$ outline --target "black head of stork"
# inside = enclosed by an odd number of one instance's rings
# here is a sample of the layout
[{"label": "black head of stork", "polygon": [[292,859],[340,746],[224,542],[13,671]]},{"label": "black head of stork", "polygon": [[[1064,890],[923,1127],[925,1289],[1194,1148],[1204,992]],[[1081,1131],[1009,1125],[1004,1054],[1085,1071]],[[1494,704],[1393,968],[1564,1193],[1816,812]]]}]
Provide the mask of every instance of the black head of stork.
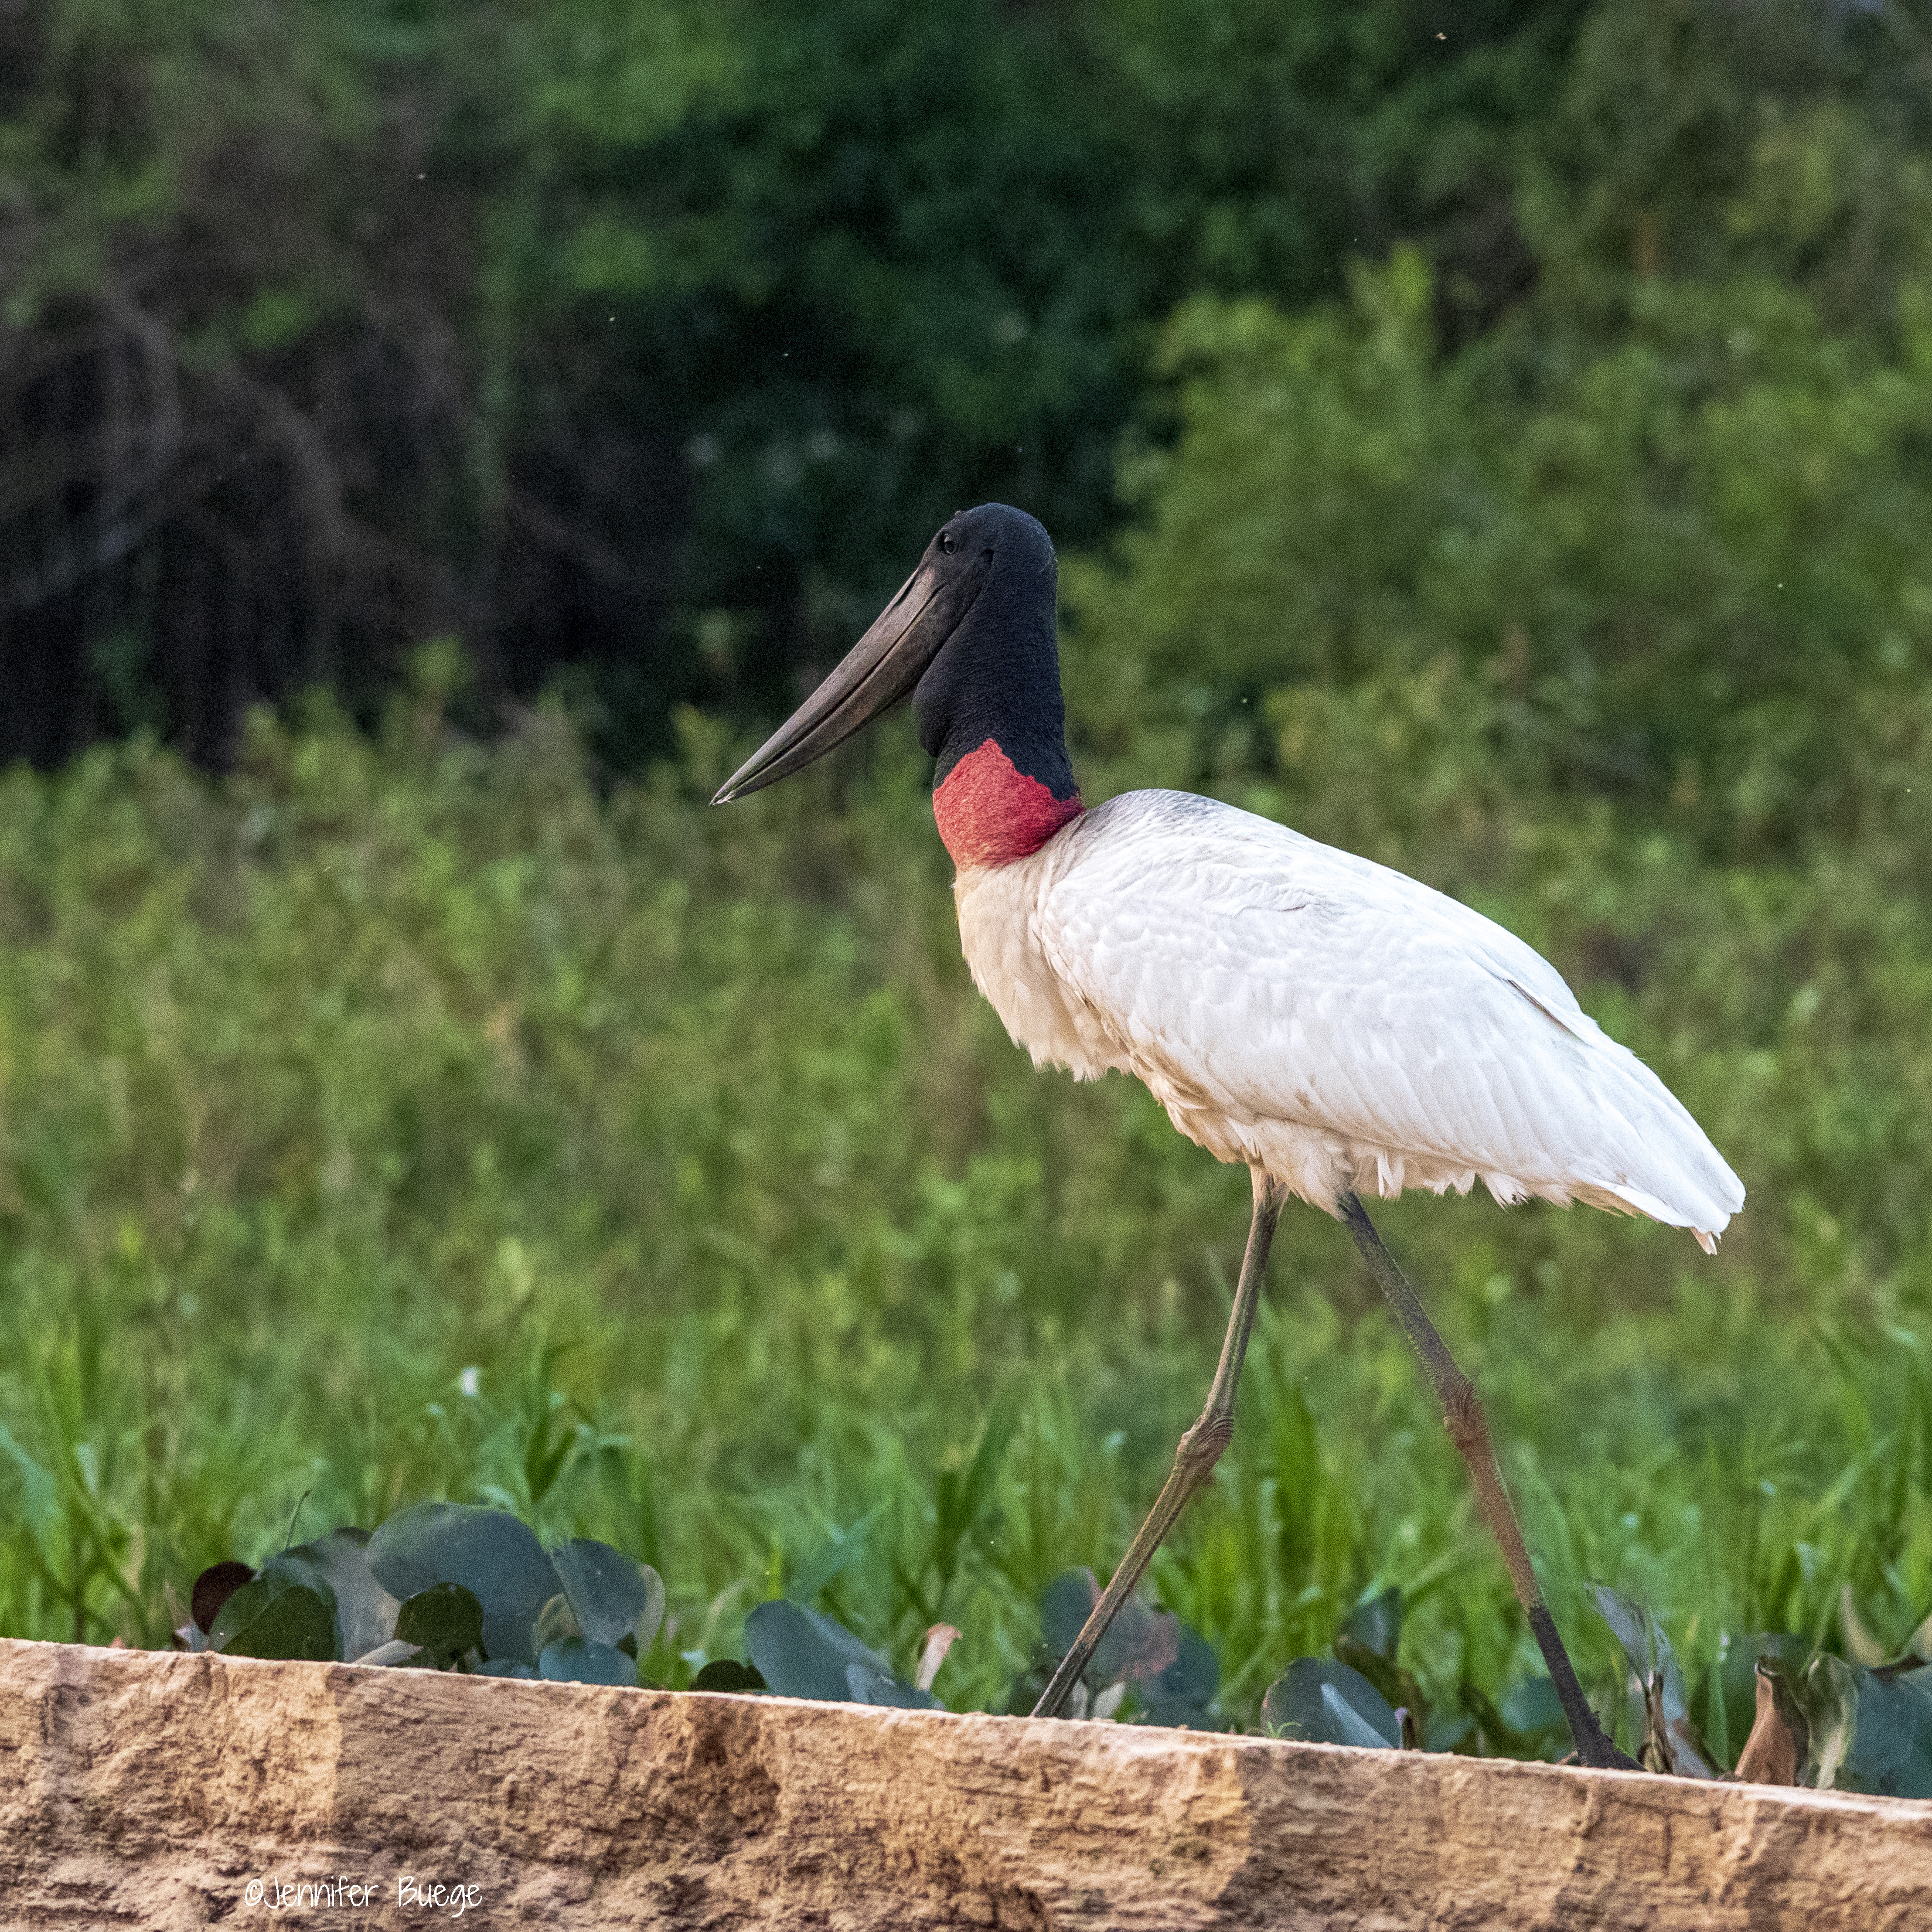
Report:
[{"label": "black head of stork", "polygon": [[1046,529],[1027,512],[998,503],[956,513],[934,536],[918,566],[874,622],[807,700],[717,794],[713,802],[726,803],[800,770],[910,694],[923,748],[937,760],[935,806],[943,835],[956,856],[1012,856],[1016,839],[1030,850],[1081,808],[1066,749],[1055,630],[1057,564]]}]

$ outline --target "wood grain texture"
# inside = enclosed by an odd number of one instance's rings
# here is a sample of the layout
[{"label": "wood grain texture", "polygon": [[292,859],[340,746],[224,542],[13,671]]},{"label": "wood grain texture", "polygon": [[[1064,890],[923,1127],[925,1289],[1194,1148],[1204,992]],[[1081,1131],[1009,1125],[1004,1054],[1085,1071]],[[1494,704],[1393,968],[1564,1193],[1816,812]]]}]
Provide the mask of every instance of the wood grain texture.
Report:
[{"label": "wood grain texture", "polygon": [[[0,1642],[0,1925],[43,1927],[540,1924],[569,1927],[910,1928],[1801,1928],[1812,1932],[1932,1927],[1932,1804],[1137,1728],[462,1678],[429,1673]],[[248,1889],[341,1876],[374,1888],[374,1907],[308,1898],[277,1912]],[[470,1911],[398,1906],[398,1880],[476,1887]]]}]

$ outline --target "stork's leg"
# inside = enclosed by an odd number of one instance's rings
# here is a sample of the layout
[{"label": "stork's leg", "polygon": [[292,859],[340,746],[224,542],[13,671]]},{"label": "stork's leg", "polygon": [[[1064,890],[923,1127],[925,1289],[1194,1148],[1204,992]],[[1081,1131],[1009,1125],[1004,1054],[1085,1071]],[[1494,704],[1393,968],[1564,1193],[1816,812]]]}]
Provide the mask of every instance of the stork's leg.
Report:
[{"label": "stork's leg", "polygon": [[1460,1370],[1400,1268],[1379,1238],[1356,1194],[1343,1194],[1338,1206],[1355,1244],[1424,1366],[1440,1402],[1448,1433],[1469,1468],[1481,1513],[1499,1545],[1512,1583],[1546,1664],[1581,1760],[1588,1766],[1636,1769],[1640,1766],[1612,1745],[1587,1702],[1543,1597],[1494,1456],[1482,1408],[1473,1384]]},{"label": "stork's leg", "polygon": [[1281,1203],[1281,1196],[1259,1168],[1252,1170],[1253,1213],[1242,1268],[1216,1372],[1203,1412],[1179,1442],[1172,1470],[1154,1505],[1099,1601],[1034,1708],[1034,1717],[1056,1716],[1121,1606],[1137,1586],[1161,1542],[1193,1496],[1206,1484],[1232,1436],[1236,1385],[1244,1358]]}]

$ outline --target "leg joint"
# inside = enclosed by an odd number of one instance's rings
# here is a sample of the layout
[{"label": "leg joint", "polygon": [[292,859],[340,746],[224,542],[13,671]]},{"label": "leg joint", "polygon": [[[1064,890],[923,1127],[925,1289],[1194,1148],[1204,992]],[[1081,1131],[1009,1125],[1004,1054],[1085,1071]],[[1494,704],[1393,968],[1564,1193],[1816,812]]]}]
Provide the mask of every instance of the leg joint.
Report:
[{"label": "leg joint", "polygon": [[1234,1427],[1232,1417],[1203,1417],[1183,1436],[1177,1451],[1176,1467],[1187,1468],[1197,1480],[1203,1480],[1213,1470],[1232,1438]]},{"label": "leg joint", "polygon": [[1485,1414],[1474,1384],[1459,1373],[1455,1382],[1443,1390],[1444,1424],[1454,1444],[1465,1458],[1487,1450],[1489,1438]]}]

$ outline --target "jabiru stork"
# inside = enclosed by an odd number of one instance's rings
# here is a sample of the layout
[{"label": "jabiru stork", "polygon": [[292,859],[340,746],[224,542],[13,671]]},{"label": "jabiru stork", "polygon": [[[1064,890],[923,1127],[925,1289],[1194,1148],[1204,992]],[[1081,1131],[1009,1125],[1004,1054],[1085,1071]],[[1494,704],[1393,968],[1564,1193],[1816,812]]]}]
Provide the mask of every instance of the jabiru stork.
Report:
[{"label": "jabiru stork", "polygon": [[1494,1458],[1480,1404],[1368,1220],[1361,1196],[1396,1197],[1408,1186],[1466,1192],[1479,1178],[1499,1202],[1576,1201],[1689,1229],[1708,1252],[1744,1197],[1738,1178],[1662,1080],[1584,1013],[1560,974],[1526,943],[1471,909],[1399,873],[1209,798],[1165,790],[1134,791],[1084,808],[1069,761],[1056,640],[1056,558],[1045,528],[1022,510],[991,503],[951,518],[885,610],[802,705],[716,795],[722,804],[795,772],[910,694],[922,747],[937,760],[933,812],[957,871],[954,892],[963,949],[974,979],[1020,1046],[1084,1079],[1117,1068],[1144,1082],[1183,1135],[1252,1174],[1253,1215],[1228,1326],[1205,1408],[1183,1438],[1160,1496],[1034,1713],[1055,1715],[1117,1611],[1232,1437],[1235,1388],[1280,1206],[1293,1196],[1341,1219],[1424,1363],[1586,1763],[1624,1766],[1586,1701],[1544,1600]]}]

